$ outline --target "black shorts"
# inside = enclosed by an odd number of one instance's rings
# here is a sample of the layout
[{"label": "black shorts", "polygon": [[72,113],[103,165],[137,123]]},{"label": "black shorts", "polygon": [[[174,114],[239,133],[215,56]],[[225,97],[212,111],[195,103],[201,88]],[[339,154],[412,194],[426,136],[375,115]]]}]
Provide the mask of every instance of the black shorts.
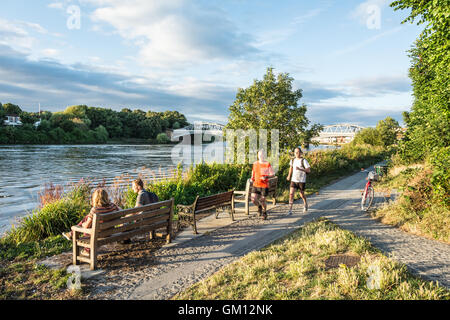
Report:
[{"label": "black shorts", "polygon": [[252,187],[252,191],[250,192],[257,194],[261,195],[261,196],[265,197],[267,196],[269,192],[269,188],[262,188],[256,187]]},{"label": "black shorts", "polygon": [[291,182],[290,187],[296,189],[296,190],[305,191],[305,187],[306,183],[296,182]]}]

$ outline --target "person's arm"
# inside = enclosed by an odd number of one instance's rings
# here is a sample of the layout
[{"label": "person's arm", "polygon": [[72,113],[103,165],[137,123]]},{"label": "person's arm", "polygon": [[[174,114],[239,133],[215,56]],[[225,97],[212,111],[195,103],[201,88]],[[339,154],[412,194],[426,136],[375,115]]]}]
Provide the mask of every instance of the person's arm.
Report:
[{"label": "person's arm", "polygon": [[84,228],[91,228],[92,224],[92,216],[90,213],[87,217],[87,219],[83,222],[81,226]]},{"label": "person's arm", "polygon": [[291,166],[289,170],[289,172],[287,178],[288,182],[291,178],[291,176],[293,171],[293,167]]},{"label": "person's arm", "polygon": [[271,165],[269,163],[269,174],[268,178],[271,178],[275,176],[275,174],[273,169]]},{"label": "person's arm", "polygon": [[289,181],[291,178],[293,171],[293,160],[291,160],[290,165],[289,174],[288,172],[287,180]]}]

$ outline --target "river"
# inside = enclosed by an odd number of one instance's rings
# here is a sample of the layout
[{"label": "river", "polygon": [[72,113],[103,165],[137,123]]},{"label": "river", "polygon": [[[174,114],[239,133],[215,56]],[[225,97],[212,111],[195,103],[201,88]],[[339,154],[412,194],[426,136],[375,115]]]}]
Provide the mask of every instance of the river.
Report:
[{"label": "river", "polygon": [[[38,194],[47,182],[62,186],[67,189],[71,183],[76,183],[82,178],[97,181],[104,181],[108,184],[112,183],[115,177],[127,174],[134,178],[143,173],[156,179],[172,173],[177,164],[181,161],[188,161],[190,156],[182,153],[172,154],[177,146],[171,145],[53,145],[37,146],[16,145],[12,146],[0,146],[0,234],[4,233],[19,218],[29,214],[39,206]],[[203,151],[213,145],[203,145]],[[311,148],[326,148],[326,146],[320,146]]]}]

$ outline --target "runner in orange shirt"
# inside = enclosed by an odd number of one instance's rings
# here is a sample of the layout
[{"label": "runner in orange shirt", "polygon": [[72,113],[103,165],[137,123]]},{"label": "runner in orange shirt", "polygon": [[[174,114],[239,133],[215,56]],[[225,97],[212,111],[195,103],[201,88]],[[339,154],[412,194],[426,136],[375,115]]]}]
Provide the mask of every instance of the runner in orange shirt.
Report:
[{"label": "runner in orange shirt", "polygon": [[259,215],[265,220],[267,219],[267,215],[266,211],[267,207],[265,198],[268,194],[269,188],[268,182],[268,178],[272,177],[274,176],[274,172],[269,162],[265,160],[264,150],[260,150],[258,153],[258,161],[253,163],[252,176],[253,185],[251,193],[251,200],[258,208]]}]

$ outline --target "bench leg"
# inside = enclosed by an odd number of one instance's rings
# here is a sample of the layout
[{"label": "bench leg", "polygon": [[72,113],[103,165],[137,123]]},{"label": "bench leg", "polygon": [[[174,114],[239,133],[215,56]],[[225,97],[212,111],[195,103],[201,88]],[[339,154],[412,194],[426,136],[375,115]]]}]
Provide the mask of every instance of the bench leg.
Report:
[{"label": "bench leg", "polygon": [[78,233],[75,231],[73,231],[72,239],[73,241],[73,265],[79,265],[77,257],[79,256],[80,252],[80,250],[78,246],[77,247],[77,243]]}]

